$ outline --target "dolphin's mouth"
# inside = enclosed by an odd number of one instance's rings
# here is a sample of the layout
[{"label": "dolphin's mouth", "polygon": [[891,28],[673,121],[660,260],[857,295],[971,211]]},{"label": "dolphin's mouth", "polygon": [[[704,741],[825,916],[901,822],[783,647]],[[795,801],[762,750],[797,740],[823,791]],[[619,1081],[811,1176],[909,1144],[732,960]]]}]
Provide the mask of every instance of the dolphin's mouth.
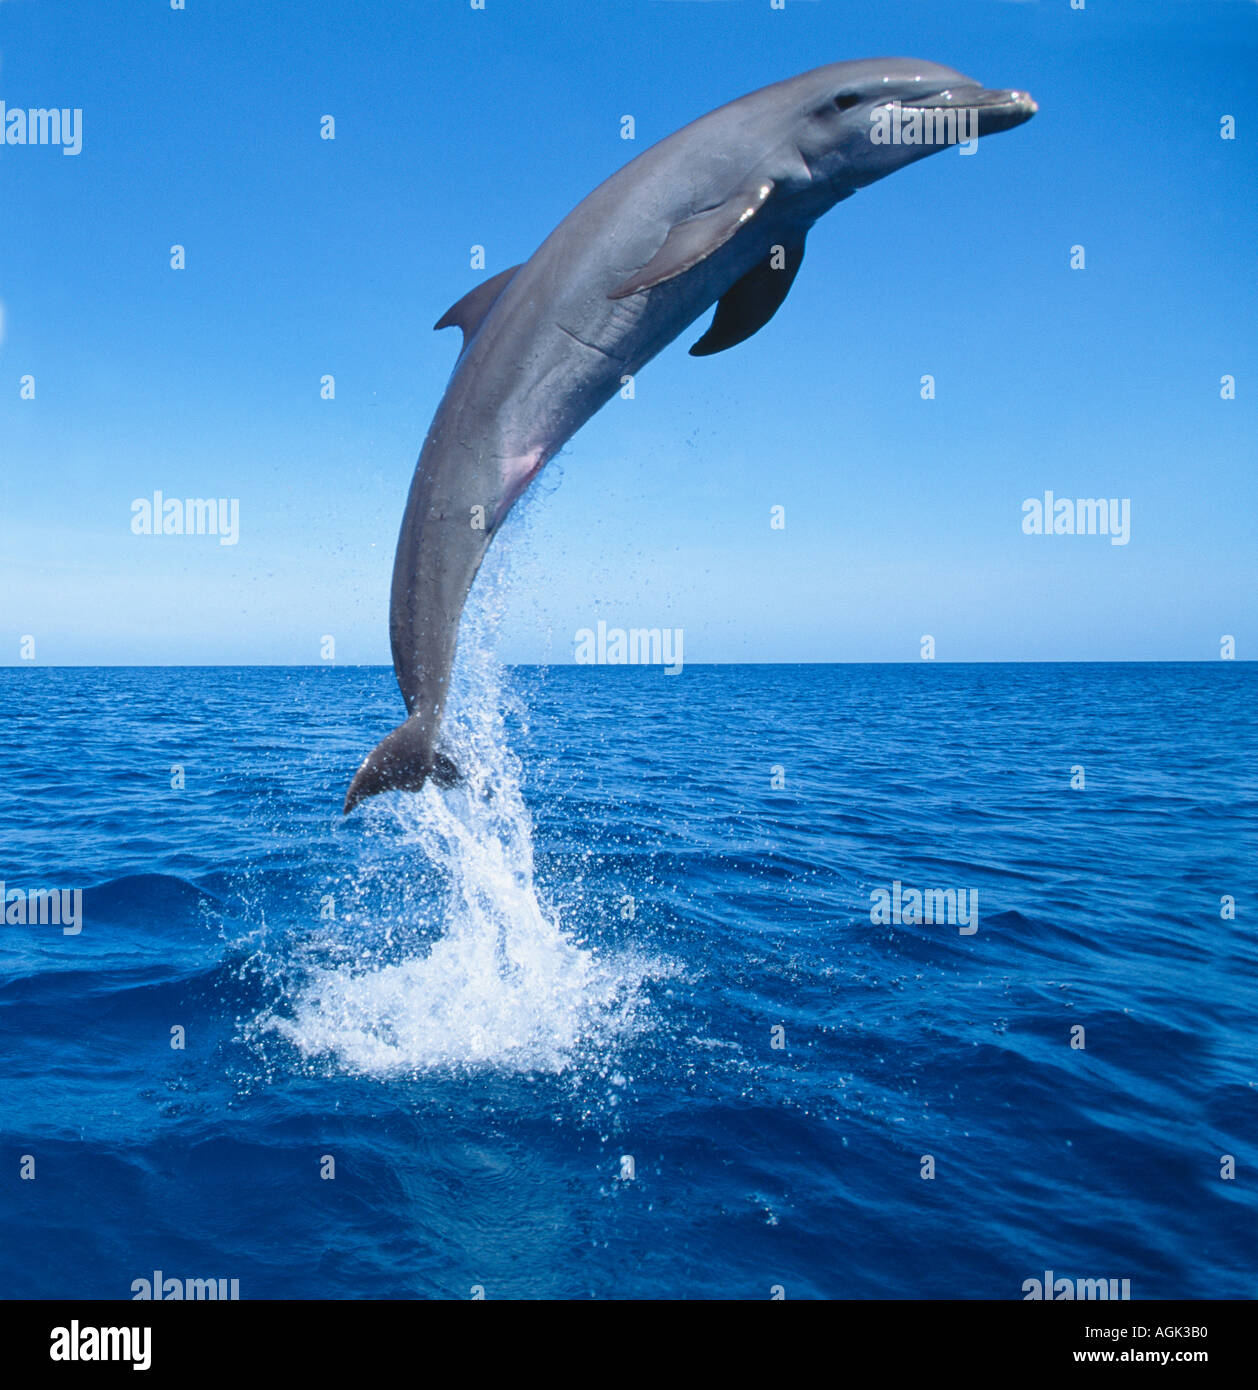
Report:
[{"label": "dolphin's mouth", "polygon": [[1038,110],[1038,106],[1029,93],[1018,90],[985,89],[975,84],[958,83],[917,100],[900,102],[901,112],[919,111],[924,113],[954,110],[959,114],[972,112],[979,137],[1014,128],[1030,119]]}]

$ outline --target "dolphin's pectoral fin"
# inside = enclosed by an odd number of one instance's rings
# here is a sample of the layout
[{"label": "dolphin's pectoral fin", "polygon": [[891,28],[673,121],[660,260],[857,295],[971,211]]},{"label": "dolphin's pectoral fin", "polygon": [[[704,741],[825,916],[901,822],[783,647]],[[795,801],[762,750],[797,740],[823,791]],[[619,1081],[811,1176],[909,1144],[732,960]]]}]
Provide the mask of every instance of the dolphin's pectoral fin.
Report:
[{"label": "dolphin's pectoral fin", "polygon": [[520,266],[516,265],[483,282],[454,304],[434,327],[438,330],[457,325],[463,330],[465,347]]},{"label": "dolphin's pectoral fin", "polygon": [[795,242],[774,247],[769,257],[746,274],[720,299],[710,329],[690,348],[690,354],[698,356],[710,355],[732,347],[753,335],[771,319],[784,301],[802,262],[804,251],[804,238]]},{"label": "dolphin's pectoral fin", "polygon": [[719,206],[675,224],[651,261],[610,293],[609,298],[619,299],[649,288],[682,274],[712,254],[732,238],[764,205],[774,188],[773,180],[764,176],[747,182],[732,196]]}]

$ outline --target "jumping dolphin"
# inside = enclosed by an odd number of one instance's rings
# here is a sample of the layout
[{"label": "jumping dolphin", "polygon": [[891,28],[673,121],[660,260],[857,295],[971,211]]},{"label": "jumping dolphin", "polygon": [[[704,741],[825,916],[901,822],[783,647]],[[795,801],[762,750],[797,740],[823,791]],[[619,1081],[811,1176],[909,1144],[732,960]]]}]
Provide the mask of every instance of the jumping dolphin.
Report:
[{"label": "jumping dolphin", "polygon": [[393,665],[409,716],[367,756],[349,787],[343,810],[385,789],[418,789],[430,776],[441,785],[457,779],[457,770],[435,746],[453,662],[459,619],[484,553],[511,508],[546,462],[636,373],[715,302],[715,319],[690,352],[701,357],[734,346],[762,328],[780,307],[801,265],[806,234],[819,216],[859,189],[954,142],[1008,130],[1028,120],[1038,108],[1026,92],[986,89],[951,68],[909,59],[876,59],[828,65],[749,94],[705,115],[635,158],[578,204],[528,261],[485,280],[451,308],[435,327],[461,327],[463,347],[422,449],[403,516],[392,579],[390,625]]}]

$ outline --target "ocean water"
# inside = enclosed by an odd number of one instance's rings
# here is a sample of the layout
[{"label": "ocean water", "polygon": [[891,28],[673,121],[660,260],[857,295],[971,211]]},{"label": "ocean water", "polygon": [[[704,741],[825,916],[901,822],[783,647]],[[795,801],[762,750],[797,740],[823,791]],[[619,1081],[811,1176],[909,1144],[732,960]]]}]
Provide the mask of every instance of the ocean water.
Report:
[{"label": "ocean water", "polygon": [[[356,763],[400,715],[391,671],[320,668],[7,669],[0,672],[4,724],[0,872],[8,888],[83,888],[81,931],[7,923],[0,931],[0,1296],[128,1298],[141,1277],[238,1278],[241,1298],[770,1298],[1010,1298],[1040,1274],[1130,1279],[1132,1298],[1255,1296],[1258,1141],[1255,667],[1246,664],[803,666],[499,669],[484,659],[460,693],[450,732],[464,785],[382,798],[344,820],[339,805]],[[894,885],[976,894],[974,924],[871,921],[871,896]]]}]

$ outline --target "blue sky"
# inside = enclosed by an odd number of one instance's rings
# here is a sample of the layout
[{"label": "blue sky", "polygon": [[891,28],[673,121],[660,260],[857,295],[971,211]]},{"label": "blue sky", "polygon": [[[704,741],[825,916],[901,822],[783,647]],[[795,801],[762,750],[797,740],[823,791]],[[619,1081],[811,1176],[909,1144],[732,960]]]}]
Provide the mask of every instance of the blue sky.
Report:
[{"label": "blue sky", "polygon": [[[338,662],[388,662],[387,603],[394,542],[415,458],[457,353],[457,334],[430,327],[476,280],[468,249],[485,245],[488,275],[525,259],[575,203],[635,153],[727,99],[823,63],[887,53],[951,64],[989,86],[1029,88],[1041,113],[967,158],[946,151],[861,192],[818,223],[790,299],[765,331],[708,360],[687,356],[697,324],[640,374],[634,401],[612,401],[548,467],[489,552],[502,608],[496,646],[507,661],[570,661],[575,631],[597,623],[684,627],[686,661],[914,661],[928,632],[941,660],[1214,659],[1227,632],[1245,659],[1258,643],[1256,256],[1258,5],[1249,0],[1009,0],[786,0],[521,0],[430,0],[411,6],[312,0],[300,7],[189,0],[185,12],[112,0],[0,0],[0,98],[11,107],[82,107],[83,153],[0,146],[0,663],[13,664],[28,633],[41,664],[318,662],[322,635],[334,635]],[[1131,541],[1023,535],[1020,504],[1044,493],[1131,498]],[[131,502],[158,489],[167,496],[239,498],[240,542],[132,535]],[[187,247],[187,269],[169,269],[171,244]],[[322,374],[335,374],[336,400],[319,399]],[[1072,245],[1086,246],[1086,271],[1069,269]],[[620,139],[622,115],[635,116],[637,142]],[[1237,399],[1219,399],[1223,374],[1236,376]],[[336,116],[336,141],[318,138],[325,113]],[[924,373],[937,377],[937,399],[919,397]],[[786,507],[786,530],[769,529],[772,506]],[[1237,139],[1220,139],[1221,116],[1235,116]]]}]

